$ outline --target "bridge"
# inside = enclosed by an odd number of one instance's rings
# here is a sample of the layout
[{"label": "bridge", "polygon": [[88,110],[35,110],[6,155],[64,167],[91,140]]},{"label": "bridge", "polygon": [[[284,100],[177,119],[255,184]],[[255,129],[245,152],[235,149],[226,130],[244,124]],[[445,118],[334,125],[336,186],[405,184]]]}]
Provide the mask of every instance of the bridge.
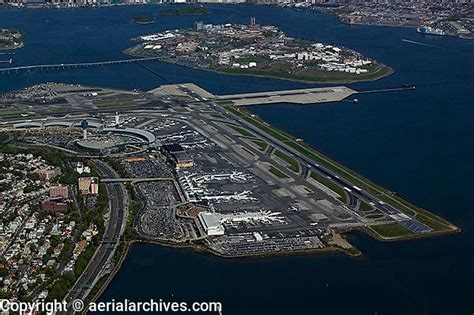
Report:
[{"label": "bridge", "polygon": [[71,63],[51,64],[37,65],[21,66],[5,68],[0,68],[0,74],[8,74],[12,72],[17,73],[23,71],[46,70],[51,70],[66,69],[87,67],[100,66],[115,65],[124,64],[137,63],[145,61],[151,61],[158,60],[158,57],[152,57],[148,58],[144,58],[128,59],[121,60],[101,61],[97,62],[77,63]]}]

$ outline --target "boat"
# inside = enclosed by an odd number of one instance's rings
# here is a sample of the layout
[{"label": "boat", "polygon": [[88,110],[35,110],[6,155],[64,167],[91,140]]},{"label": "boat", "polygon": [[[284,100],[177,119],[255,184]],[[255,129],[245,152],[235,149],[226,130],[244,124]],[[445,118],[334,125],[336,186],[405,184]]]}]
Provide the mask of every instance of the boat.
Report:
[{"label": "boat", "polygon": [[421,34],[432,35],[442,36],[446,34],[445,33],[444,31],[440,29],[434,28],[427,26],[422,26],[417,28],[417,32]]}]

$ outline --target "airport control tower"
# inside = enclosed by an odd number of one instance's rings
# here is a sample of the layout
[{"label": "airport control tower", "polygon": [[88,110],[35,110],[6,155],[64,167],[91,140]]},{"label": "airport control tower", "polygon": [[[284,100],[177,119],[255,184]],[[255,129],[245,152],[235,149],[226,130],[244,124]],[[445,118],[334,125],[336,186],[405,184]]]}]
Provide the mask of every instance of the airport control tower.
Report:
[{"label": "airport control tower", "polygon": [[115,126],[118,127],[120,123],[120,118],[118,112],[116,112],[115,115]]},{"label": "airport control tower", "polygon": [[81,127],[83,130],[83,140],[87,140],[87,129],[89,128],[89,124],[87,120],[83,120],[81,123]]}]

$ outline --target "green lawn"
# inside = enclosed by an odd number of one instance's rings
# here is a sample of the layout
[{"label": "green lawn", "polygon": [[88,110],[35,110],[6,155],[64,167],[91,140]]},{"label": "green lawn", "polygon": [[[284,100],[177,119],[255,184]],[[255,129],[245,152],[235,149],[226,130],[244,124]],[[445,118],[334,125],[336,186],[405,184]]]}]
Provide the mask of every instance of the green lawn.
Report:
[{"label": "green lawn", "polygon": [[369,204],[363,201],[361,201],[359,206],[359,210],[364,211],[364,212],[373,210],[373,207]]},{"label": "green lawn", "polygon": [[338,198],[341,202],[346,203],[347,201],[347,196],[345,192],[342,187],[339,186],[334,183],[327,178],[315,172],[311,172],[310,176],[312,178],[331,190],[333,191],[341,197]]},{"label": "green lawn", "polygon": [[294,159],[282,152],[278,150],[276,150],[275,153],[276,156],[284,161],[288,164],[288,168],[292,171],[296,173],[300,172],[299,171],[299,163]]},{"label": "green lawn", "polygon": [[21,110],[17,109],[0,109],[0,117],[2,117],[7,118],[7,117],[11,118],[15,117],[19,117],[22,115],[20,114],[25,114],[25,112]]},{"label": "green lawn", "polygon": [[262,141],[258,140],[252,140],[252,142],[256,144],[258,146],[259,150],[263,152],[264,151],[265,151],[268,146],[268,144]]},{"label": "green lawn", "polygon": [[254,135],[245,129],[235,126],[229,126],[233,129],[239,133],[243,136],[248,137],[254,137]]},{"label": "green lawn", "polygon": [[376,219],[384,217],[384,214],[379,212],[375,212],[375,213],[370,214],[366,216],[366,218],[371,219]]},{"label": "green lawn", "polygon": [[406,228],[397,223],[392,223],[390,224],[384,225],[380,225],[369,227],[375,232],[382,237],[389,238],[393,238],[406,236],[413,235],[414,233]]},{"label": "green lawn", "polygon": [[448,227],[445,225],[428,217],[427,216],[422,214],[418,214],[416,217],[417,220],[422,223],[430,227],[435,231],[439,231],[448,230]]},{"label": "green lawn", "polygon": [[225,118],[221,115],[216,113],[214,113],[210,115],[214,118],[221,119]]},{"label": "green lawn", "polygon": [[215,102],[218,104],[224,106],[233,105],[233,102],[228,100],[219,100]]},{"label": "green lawn", "polygon": [[287,175],[278,169],[272,166],[270,166],[270,171],[269,169],[270,173],[271,173],[277,177],[282,179],[289,178]]},{"label": "green lawn", "polygon": [[113,103],[100,103],[94,104],[97,108],[104,109],[109,108],[128,107],[132,107],[141,105],[135,102],[115,102]]}]

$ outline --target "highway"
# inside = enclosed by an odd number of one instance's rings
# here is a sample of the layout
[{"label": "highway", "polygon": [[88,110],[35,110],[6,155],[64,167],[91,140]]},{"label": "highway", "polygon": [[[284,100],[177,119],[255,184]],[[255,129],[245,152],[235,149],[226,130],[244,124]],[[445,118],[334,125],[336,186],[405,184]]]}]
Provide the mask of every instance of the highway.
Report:
[{"label": "highway", "polygon": [[316,163],[288,145],[263,132],[259,128],[219,106],[216,107],[222,115],[226,116],[233,120],[238,122],[245,127],[251,130],[260,137],[265,140],[271,145],[280,148],[298,161],[302,165],[306,165],[311,170],[317,172],[339,186],[350,190],[350,194],[374,206],[375,208],[393,218],[401,224],[412,231],[417,233],[422,232],[428,232],[432,230],[431,228],[414,219],[410,218],[397,209],[388,204],[385,203],[365,190],[358,188],[354,188],[354,185],[346,179],[341,177],[324,167]]},{"label": "highway", "polygon": [[[69,292],[65,300],[69,303],[76,299],[84,300],[92,289],[94,284],[99,278],[105,266],[110,262],[115,250],[119,243],[121,235],[123,231],[123,223],[125,222],[126,208],[126,202],[127,194],[122,184],[116,184],[110,183],[105,185],[109,196],[109,203],[110,207],[108,221],[107,219],[105,230],[102,241],[86,268]],[[114,170],[102,162],[96,160],[97,170],[101,176],[114,177],[118,177]],[[72,314],[75,312],[69,311],[68,314]]]}]

